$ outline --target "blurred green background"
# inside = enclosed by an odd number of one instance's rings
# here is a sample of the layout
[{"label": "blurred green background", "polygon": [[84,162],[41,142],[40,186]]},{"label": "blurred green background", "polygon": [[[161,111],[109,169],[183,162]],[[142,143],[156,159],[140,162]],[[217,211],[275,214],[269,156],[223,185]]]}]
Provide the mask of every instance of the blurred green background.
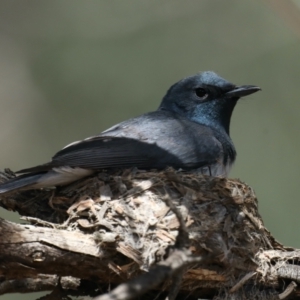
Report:
[{"label": "blurred green background", "polygon": [[[299,215],[300,205],[299,189],[300,151],[300,103],[299,99],[300,87],[300,14],[297,2],[285,0],[253,1],[229,0],[225,1],[197,0],[129,0],[125,1],[79,0],[53,0],[49,1],[31,0],[0,0],[0,137],[1,145],[0,168],[8,167],[15,170],[47,162],[54,153],[70,142],[96,134],[116,123],[145,112],[156,109],[169,86],[183,77],[205,70],[213,70],[234,83],[259,85],[263,91],[241,100],[234,113],[231,125],[231,135],[238,152],[238,158],[230,177],[239,177],[254,188],[259,199],[259,206],[266,225],[276,238],[284,244],[300,248],[299,234],[297,229],[300,225]],[[0,216],[17,222],[19,215],[0,210]],[[0,299],[20,299],[20,295],[7,295]],[[38,294],[22,296],[22,299],[36,299]]]}]

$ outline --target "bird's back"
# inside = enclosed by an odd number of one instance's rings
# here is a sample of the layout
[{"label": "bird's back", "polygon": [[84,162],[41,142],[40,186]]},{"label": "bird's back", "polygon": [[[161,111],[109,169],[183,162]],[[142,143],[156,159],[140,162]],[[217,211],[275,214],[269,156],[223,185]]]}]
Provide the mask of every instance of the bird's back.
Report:
[{"label": "bird's back", "polygon": [[[103,168],[105,162],[109,162],[112,167],[128,167],[133,166],[143,168],[155,168],[162,169],[168,167],[187,169],[195,169],[215,164],[223,164],[232,163],[235,158],[235,149],[228,135],[208,126],[194,122],[175,113],[166,111],[155,111],[129,120],[116,125],[97,136],[91,137],[79,143],[74,143],[60,151],[53,157],[52,164],[57,166],[62,164],[80,167],[87,167],[97,169]],[[84,157],[88,158],[91,156],[95,157],[92,164],[86,165]]]}]

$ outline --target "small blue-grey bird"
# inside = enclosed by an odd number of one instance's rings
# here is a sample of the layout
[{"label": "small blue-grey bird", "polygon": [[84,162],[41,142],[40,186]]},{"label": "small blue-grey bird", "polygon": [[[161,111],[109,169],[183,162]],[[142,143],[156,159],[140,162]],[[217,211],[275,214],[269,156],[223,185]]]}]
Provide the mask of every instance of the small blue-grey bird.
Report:
[{"label": "small blue-grey bird", "polygon": [[125,121],[112,127],[98,135],[70,144],[54,155],[51,162],[38,166],[18,171],[20,175],[0,185],[0,193],[5,193],[13,191],[65,185],[90,175],[102,169],[127,168],[135,167],[141,169],[164,169],[168,167],[186,170],[194,170],[214,176],[227,176],[236,157],[236,151],[229,135],[230,120],[234,108],[239,98],[257,92],[261,88],[251,85],[237,86],[220,77],[213,72],[208,71],[185,78],[171,86],[157,110]]}]

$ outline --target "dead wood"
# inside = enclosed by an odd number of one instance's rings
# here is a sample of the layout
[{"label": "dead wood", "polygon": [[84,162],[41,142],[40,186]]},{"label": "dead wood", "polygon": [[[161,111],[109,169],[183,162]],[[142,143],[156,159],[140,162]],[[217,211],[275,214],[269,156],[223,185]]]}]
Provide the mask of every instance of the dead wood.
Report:
[{"label": "dead wood", "polygon": [[[59,189],[29,191],[2,196],[0,206],[19,213],[28,224],[17,224],[0,219],[0,295],[13,292],[52,291],[45,299],[63,299],[70,295],[89,295],[99,300],[122,299],[248,299],[300,299],[300,290],[296,284],[300,281],[299,250],[285,247],[275,240],[264,226],[258,211],[257,200],[252,188],[238,180],[202,176],[170,169],[164,172],[128,170],[111,173],[104,173]],[[0,177],[2,182],[15,175],[7,170]]]}]

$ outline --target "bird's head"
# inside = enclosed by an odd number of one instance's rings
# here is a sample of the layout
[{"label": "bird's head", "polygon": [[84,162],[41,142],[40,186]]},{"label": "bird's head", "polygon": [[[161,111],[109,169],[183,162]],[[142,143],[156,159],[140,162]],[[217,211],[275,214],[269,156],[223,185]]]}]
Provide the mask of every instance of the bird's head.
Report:
[{"label": "bird's head", "polygon": [[213,72],[207,71],[183,79],[172,86],[171,87],[163,99],[159,109],[171,111],[186,117],[195,122],[223,129],[229,134],[230,119],[234,108],[239,98],[249,95],[261,89],[257,86],[249,85],[237,86],[227,81]]}]

